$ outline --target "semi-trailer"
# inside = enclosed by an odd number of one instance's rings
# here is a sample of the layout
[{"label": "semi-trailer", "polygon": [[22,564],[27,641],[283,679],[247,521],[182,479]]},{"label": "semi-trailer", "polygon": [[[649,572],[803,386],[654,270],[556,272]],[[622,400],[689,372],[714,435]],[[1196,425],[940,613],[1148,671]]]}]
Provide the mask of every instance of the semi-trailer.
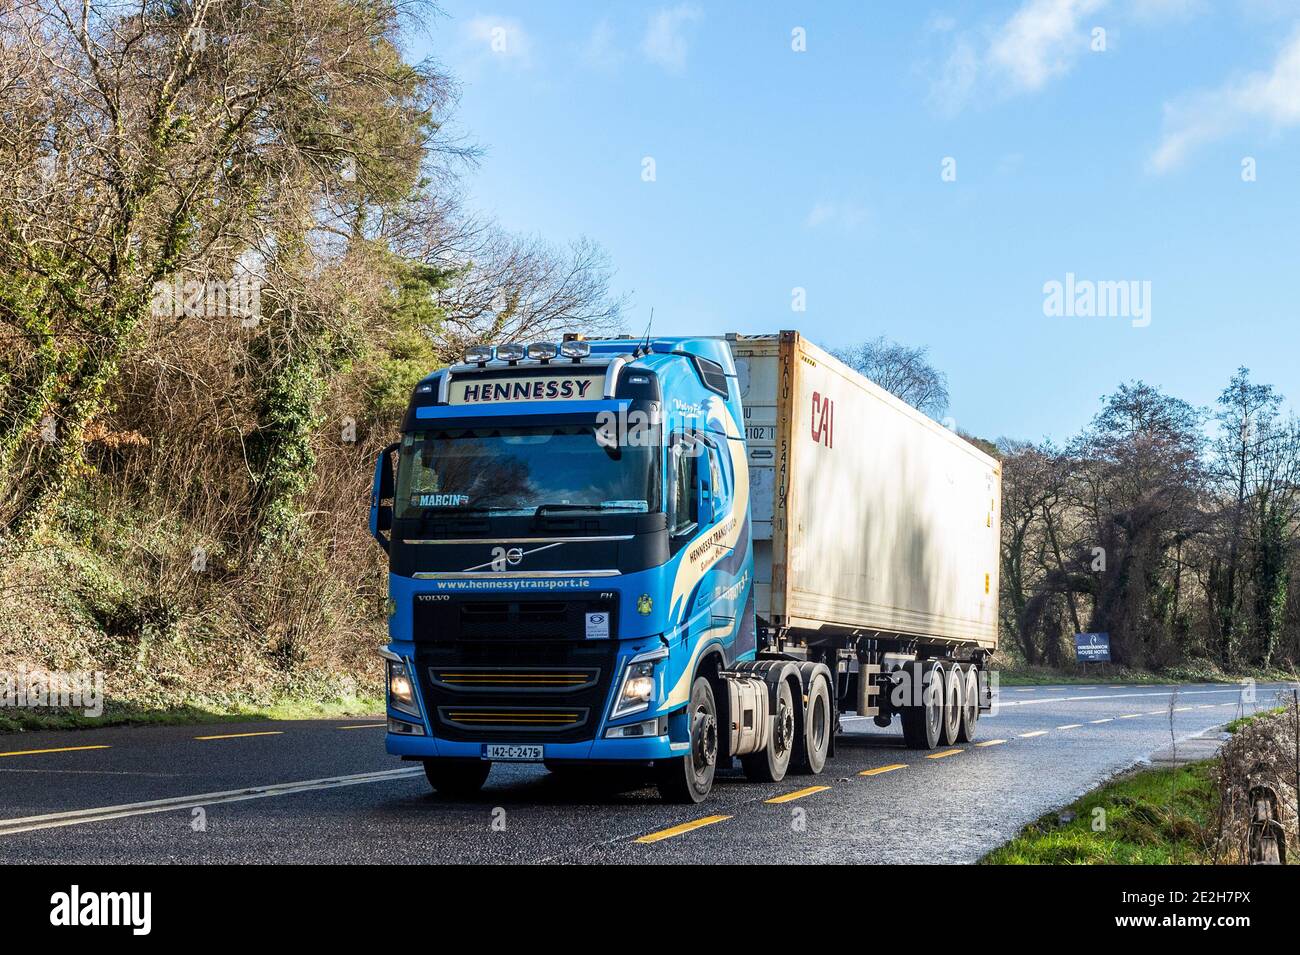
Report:
[{"label": "semi-trailer", "polygon": [[970,740],[991,700],[985,672],[997,644],[1000,466],[972,443],[904,403],[793,331],[719,338],[587,339],[471,347],[460,364],[434,372],[418,384],[402,422],[400,439],[378,455],[369,526],[389,558],[386,748],[391,754],[422,762],[431,785],[454,796],[477,791],[497,761],[537,761],[556,771],[594,764],[642,764],[652,769],[664,799],[697,803],[709,794],[717,769],[739,763],[748,777],[766,781],[823,770],[845,718],[900,723],[908,746],[925,749]]}]

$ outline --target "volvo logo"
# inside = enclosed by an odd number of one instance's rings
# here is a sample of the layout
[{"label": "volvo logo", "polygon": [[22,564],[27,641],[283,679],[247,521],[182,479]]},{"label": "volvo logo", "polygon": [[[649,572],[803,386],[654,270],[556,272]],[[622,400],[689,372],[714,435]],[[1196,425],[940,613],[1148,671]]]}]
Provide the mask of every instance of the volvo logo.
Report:
[{"label": "volvo logo", "polygon": [[521,563],[524,555],[523,550],[518,547],[507,548],[500,546],[491,548],[491,566],[494,571],[503,571],[509,566],[516,566]]},{"label": "volvo logo", "polygon": [[483,571],[487,570],[500,573],[521,564],[525,556],[561,546],[564,541],[555,541],[526,551],[520,547],[508,547],[500,545],[490,547],[490,560],[485,563],[466,568],[465,572]]}]

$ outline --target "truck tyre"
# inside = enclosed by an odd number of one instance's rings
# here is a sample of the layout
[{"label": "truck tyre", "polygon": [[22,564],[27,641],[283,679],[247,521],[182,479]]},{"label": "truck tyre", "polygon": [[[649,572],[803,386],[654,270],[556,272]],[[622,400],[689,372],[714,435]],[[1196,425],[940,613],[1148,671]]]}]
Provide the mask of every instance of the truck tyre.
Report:
[{"label": "truck tyre", "polygon": [[932,749],[938,745],[942,735],[943,713],[943,668],[936,664],[918,663],[911,669],[913,680],[920,679],[920,703],[910,703],[902,708],[900,713],[906,745],[913,749]]},{"label": "truck tyre", "polygon": [[965,683],[960,665],[956,664],[944,669],[944,682],[943,743],[947,746],[952,746],[958,742],[965,695]]},{"label": "truck tyre", "polygon": [[796,722],[793,695],[789,681],[782,679],[779,684],[776,702],[776,712],[772,717],[773,722],[766,746],[763,751],[742,756],[741,761],[745,774],[751,781],[764,782],[776,782],[782,780],[788,771],[796,743]]},{"label": "truck tyre", "polygon": [[803,715],[800,737],[796,741],[794,756],[795,771],[802,774],[819,774],[824,767],[829,749],[833,727],[830,693],[824,674],[817,674],[812,678]]},{"label": "truck tyre", "polygon": [[976,726],[979,716],[979,688],[977,668],[971,665],[964,672],[965,696],[961,722],[958,737],[959,742],[967,743],[974,741]]},{"label": "truck tyre", "polygon": [[704,676],[697,676],[692,686],[690,700],[686,713],[688,724],[690,750],[685,756],[656,761],[655,768],[659,792],[665,801],[676,803],[699,803],[708,795],[712,787],[718,756],[719,731],[715,698],[710,682]]},{"label": "truck tyre", "polygon": [[470,798],[477,794],[488,777],[491,767],[491,761],[476,759],[456,759],[439,758],[423,760],[425,775],[432,787],[442,795],[455,798]]}]

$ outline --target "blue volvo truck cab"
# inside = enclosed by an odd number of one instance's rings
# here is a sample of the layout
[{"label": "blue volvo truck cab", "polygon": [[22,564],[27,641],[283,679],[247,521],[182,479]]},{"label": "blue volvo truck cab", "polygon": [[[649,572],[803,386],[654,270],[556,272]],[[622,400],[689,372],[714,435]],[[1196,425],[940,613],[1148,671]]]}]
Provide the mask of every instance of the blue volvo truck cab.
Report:
[{"label": "blue volvo truck cab", "polygon": [[822,704],[833,683],[825,666],[759,652],[744,415],[732,354],[724,340],[700,338],[585,340],[573,334],[561,342],[469,348],[463,363],[433,373],[417,385],[401,425],[401,438],[377,460],[370,512],[371,531],[389,556],[387,751],[423,763],[431,785],[445,794],[466,795],[482,787],[494,761],[537,761],[554,770],[592,764],[641,764],[651,771],[665,800],[697,802],[709,793],[716,769],[738,758],[751,778],[780,779],[791,765],[819,770],[831,741],[825,731],[810,746],[805,728],[808,688],[813,681]]}]

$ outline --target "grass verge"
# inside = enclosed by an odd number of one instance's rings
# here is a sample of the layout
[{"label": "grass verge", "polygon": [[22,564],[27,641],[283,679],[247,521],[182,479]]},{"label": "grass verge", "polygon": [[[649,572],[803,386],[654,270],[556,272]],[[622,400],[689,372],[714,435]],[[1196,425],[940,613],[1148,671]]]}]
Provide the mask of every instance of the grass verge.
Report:
[{"label": "grass verge", "polygon": [[1229,673],[1210,667],[1180,666],[1161,671],[1138,670],[1110,664],[1089,664],[1087,669],[1056,669],[1012,663],[999,667],[994,659],[1001,686],[1074,685],[1101,685],[1106,684],[1161,685],[1191,683],[1236,682],[1249,678],[1259,682],[1285,682],[1294,680],[1294,676],[1285,671],[1277,670]]},{"label": "grass verge", "polygon": [[154,708],[107,703],[101,716],[89,717],[78,711],[0,709],[0,733],[49,730],[91,729],[127,725],[191,725],[226,722],[250,722],[266,720],[325,719],[355,716],[382,715],[386,709],[383,699],[359,697],[339,700],[284,700],[268,705],[239,705],[216,707],[185,706]]},{"label": "grass verge", "polygon": [[980,864],[1210,864],[1210,833],[1218,798],[1212,776],[1214,761],[1204,761],[1170,769],[1149,769],[1122,776],[1100,787],[1061,810],[1046,815],[1027,827],[1014,839],[985,856]]}]

